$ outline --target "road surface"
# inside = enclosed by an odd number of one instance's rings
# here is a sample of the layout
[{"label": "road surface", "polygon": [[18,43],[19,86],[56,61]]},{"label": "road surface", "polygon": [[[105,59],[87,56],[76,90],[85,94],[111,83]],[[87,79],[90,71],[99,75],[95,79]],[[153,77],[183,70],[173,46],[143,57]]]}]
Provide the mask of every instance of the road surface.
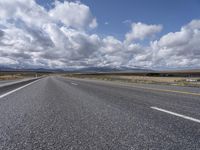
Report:
[{"label": "road surface", "polygon": [[161,86],[152,87],[146,86],[129,86],[113,83],[109,83],[98,81],[81,80],[58,77],[47,77],[27,84],[5,90],[0,90],[0,149],[16,149],[20,150],[43,149],[62,150],[60,149],[73,150],[100,150],[98,149],[111,150],[158,149],[181,149],[179,150],[188,149],[200,149],[200,94],[196,88],[193,93],[191,87],[189,92],[182,90],[166,89]]}]

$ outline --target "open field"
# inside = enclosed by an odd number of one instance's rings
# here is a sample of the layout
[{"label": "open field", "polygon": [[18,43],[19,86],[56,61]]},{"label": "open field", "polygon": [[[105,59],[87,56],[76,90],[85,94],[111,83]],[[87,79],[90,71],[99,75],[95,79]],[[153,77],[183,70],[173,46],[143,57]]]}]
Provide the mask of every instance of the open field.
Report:
[{"label": "open field", "polygon": [[1,70],[0,75],[0,80],[14,80],[26,78],[32,78],[38,76],[38,77],[41,76],[46,75],[46,73],[29,72],[9,72],[11,71],[7,72],[2,72]]},{"label": "open field", "polygon": [[194,77],[190,77],[188,74],[188,77],[176,76],[162,76],[148,75],[128,74],[123,74],[119,73],[121,74],[70,74],[64,75],[67,76],[81,78],[95,79],[111,81],[128,82],[133,83],[137,83],[156,84],[161,84],[172,85],[183,86],[187,86],[200,87],[200,77],[196,76]]},{"label": "open field", "polygon": [[84,78],[91,79],[96,79],[108,81],[128,82],[133,83],[138,83],[155,84],[176,85],[181,86],[185,86],[200,87],[200,71],[198,70],[189,70],[187,71],[171,71],[151,72],[145,72],[125,73],[121,72],[117,73],[77,73],[57,72],[39,72],[29,71],[31,72],[25,71],[16,71],[0,72],[0,80],[14,80],[26,78],[30,78],[38,76],[56,75],[60,75],[70,77]]}]

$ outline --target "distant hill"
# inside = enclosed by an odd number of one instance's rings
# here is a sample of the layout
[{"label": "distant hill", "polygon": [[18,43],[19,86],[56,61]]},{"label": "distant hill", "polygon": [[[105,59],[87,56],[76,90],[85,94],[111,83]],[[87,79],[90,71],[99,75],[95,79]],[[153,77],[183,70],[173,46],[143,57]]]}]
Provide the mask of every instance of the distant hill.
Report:
[{"label": "distant hill", "polygon": [[86,68],[76,69],[69,71],[69,72],[86,73],[102,73],[117,72],[126,72],[124,73],[129,72],[152,72],[152,70],[146,69],[137,68],[123,67],[115,67],[117,68],[113,67],[84,67]]},{"label": "distant hill", "polygon": [[17,71],[22,72],[20,71],[29,72],[59,72],[76,73],[101,73],[118,72],[152,72],[152,70],[138,68],[122,67],[115,67],[117,68],[113,67],[87,67],[76,69],[77,68],[63,69],[53,69],[37,68],[17,68],[1,67],[0,65],[0,71]]},{"label": "distant hill", "polygon": [[173,76],[184,77],[200,77],[200,70],[198,69],[194,69],[176,70],[152,70],[143,68],[135,67],[93,67],[87,67],[76,69],[78,68],[71,68],[71,67],[67,69],[56,69],[38,68],[15,68],[0,66],[0,72],[28,72],[47,73],[71,73],[90,74],[119,74],[117,75],[121,74],[132,75],[130,74],[139,75],[156,76],[169,77]]},{"label": "distant hill", "polygon": [[0,71],[9,72],[13,72],[11,71],[18,72],[64,72],[64,70],[60,69],[52,69],[38,68],[32,68],[34,69],[29,68],[25,69],[27,68],[14,68],[4,67],[0,67]]}]

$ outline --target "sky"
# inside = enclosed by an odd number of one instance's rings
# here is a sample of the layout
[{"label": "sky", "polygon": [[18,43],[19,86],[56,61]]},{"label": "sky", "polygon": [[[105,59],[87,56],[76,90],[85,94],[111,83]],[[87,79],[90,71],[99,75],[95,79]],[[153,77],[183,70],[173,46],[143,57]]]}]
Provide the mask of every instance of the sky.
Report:
[{"label": "sky", "polygon": [[74,0],[14,0],[10,1],[6,0],[0,0],[0,66],[19,68],[40,68],[63,69],[87,67],[113,67],[117,68],[124,67],[134,67],[165,70],[166,69],[200,69],[200,0],[194,0],[137,0],[82,0],[78,1]]}]

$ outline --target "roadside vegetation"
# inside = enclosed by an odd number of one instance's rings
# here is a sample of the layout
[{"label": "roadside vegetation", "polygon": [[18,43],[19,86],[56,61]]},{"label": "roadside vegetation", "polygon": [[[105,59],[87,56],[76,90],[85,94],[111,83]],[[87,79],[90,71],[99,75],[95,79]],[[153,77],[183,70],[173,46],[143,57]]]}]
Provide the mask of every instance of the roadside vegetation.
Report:
[{"label": "roadside vegetation", "polygon": [[113,75],[105,74],[71,74],[67,74],[64,76],[71,77],[81,78],[88,79],[95,79],[109,81],[124,82],[129,83],[133,83],[150,84],[160,84],[181,86],[185,86],[200,87],[200,77],[163,77],[147,76],[129,75],[117,75],[111,74]]},{"label": "roadside vegetation", "polygon": [[32,78],[41,76],[45,74],[46,73],[42,73],[30,72],[0,72],[0,80],[14,80],[28,78]]}]

